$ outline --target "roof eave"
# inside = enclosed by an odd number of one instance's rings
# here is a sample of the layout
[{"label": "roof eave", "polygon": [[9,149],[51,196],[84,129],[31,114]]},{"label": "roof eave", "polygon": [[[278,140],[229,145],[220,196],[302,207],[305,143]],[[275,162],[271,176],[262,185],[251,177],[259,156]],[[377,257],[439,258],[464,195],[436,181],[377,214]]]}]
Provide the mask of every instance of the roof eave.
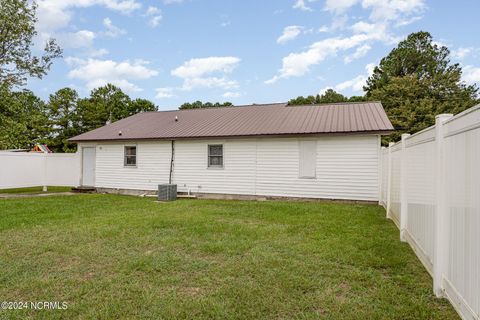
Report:
[{"label": "roof eave", "polygon": [[388,135],[394,132],[394,129],[387,129],[383,130],[360,131],[340,132],[330,132],[308,133],[302,133],[268,134],[229,135],[213,136],[200,136],[178,137],[162,137],[126,138],[94,139],[78,139],[72,138],[67,140],[73,143],[102,142],[139,141],[159,141],[182,140],[218,139],[227,139],[244,138],[267,137],[274,138],[279,137],[320,136],[330,136],[353,135]]}]

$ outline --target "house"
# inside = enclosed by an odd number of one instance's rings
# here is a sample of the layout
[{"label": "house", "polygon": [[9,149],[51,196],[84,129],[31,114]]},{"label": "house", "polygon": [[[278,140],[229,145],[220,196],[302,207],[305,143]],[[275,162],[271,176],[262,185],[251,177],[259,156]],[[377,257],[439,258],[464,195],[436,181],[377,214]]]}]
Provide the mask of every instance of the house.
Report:
[{"label": "house", "polygon": [[155,191],[158,184],[175,183],[179,192],[188,192],[200,195],[221,195],[339,199],[379,201],[380,136],[392,132],[393,128],[380,102],[360,102],[317,105],[289,106],[285,103],[202,109],[140,113],[75,137],[69,140],[77,143],[82,156],[82,185],[94,187],[103,192],[125,192],[138,193]]}]

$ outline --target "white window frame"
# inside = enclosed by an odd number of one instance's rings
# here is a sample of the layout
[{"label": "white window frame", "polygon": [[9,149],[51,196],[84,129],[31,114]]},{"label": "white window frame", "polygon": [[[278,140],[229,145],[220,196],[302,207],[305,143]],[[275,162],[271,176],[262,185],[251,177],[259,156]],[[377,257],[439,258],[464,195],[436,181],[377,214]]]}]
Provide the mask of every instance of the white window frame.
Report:
[{"label": "white window frame", "polygon": [[[138,164],[138,146],[136,145],[124,145],[123,148],[123,157],[124,167],[129,168],[136,168]],[[127,164],[127,148],[135,148],[135,164]],[[132,157],[130,154],[128,157]]]},{"label": "white window frame", "polygon": [[[224,144],[222,143],[210,143],[208,144],[207,145],[207,168],[210,169],[224,169],[225,163],[225,159]],[[210,147],[213,146],[221,146],[222,148],[222,152],[221,156],[217,155],[211,155],[210,152]],[[210,158],[212,157],[221,157],[222,159],[222,164],[220,165],[211,165],[210,162]]]}]

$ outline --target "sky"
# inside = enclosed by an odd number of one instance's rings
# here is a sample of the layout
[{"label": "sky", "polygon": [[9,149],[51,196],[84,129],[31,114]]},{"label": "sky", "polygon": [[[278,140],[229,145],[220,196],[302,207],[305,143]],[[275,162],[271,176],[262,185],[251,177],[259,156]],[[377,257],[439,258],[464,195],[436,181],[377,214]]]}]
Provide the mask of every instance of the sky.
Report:
[{"label": "sky", "polygon": [[37,0],[38,33],[35,50],[38,54],[47,38],[55,38],[63,49],[63,56],[55,61],[48,75],[41,79],[30,79],[26,87],[44,99],[61,88],[70,87],[78,91],[80,97],[88,96],[92,89],[110,82],[118,86],[133,98],[146,98],[158,105],[160,110],[176,109],[183,103],[198,100],[216,102],[230,101],[237,105],[256,103],[284,102],[297,96],[321,93],[330,87],[348,96],[363,94],[362,87],[374,66],[410,33],[422,30],[430,32],[436,43],[450,47],[452,61],[461,64],[464,70],[463,81],[480,84],[480,37],[477,31],[480,24],[477,14],[480,10],[480,1],[474,0],[265,0],[258,1],[240,0]]}]

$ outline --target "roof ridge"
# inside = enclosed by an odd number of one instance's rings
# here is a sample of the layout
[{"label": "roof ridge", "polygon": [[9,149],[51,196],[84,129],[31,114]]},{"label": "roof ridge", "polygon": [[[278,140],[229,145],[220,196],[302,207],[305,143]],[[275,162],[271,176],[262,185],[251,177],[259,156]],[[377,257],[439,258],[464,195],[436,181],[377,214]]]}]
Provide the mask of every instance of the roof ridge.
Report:
[{"label": "roof ridge", "polygon": [[381,105],[381,101],[375,100],[373,101],[352,101],[328,103],[320,103],[310,104],[292,105],[288,105],[287,103],[287,107],[291,107],[308,106],[316,106],[335,105],[350,105],[359,104],[376,103],[380,103]]},{"label": "roof ridge", "polygon": [[259,103],[238,105],[224,106],[213,107],[203,108],[181,109],[162,110],[156,111],[145,111],[140,113],[148,113],[169,112],[179,112],[192,111],[215,110],[227,108],[237,107],[244,108],[264,106],[276,106],[283,105],[286,107],[293,107],[314,106],[337,105],[350,105],[372,103],[382,103],[376,99],[371,101],[352,101],[329,103],[302,104],[300,105],[289,105],[288,102]]},{"label": "roof ridge", "polygon": [[235,107],[247,108],[250,107],[267,106],[271,105],[272,106],[276,106],[281,105],[288,106],[288,102],[277,102],[273,103],[253,104],[236,105],[226,106],[211,107],[203,108],[182,109],[168,110],[150,111],[146,111],[142,113],[148,113],[169,112],[176,112],[183,111],[181,112],[190,111],[213,110],[223,109]]}]

